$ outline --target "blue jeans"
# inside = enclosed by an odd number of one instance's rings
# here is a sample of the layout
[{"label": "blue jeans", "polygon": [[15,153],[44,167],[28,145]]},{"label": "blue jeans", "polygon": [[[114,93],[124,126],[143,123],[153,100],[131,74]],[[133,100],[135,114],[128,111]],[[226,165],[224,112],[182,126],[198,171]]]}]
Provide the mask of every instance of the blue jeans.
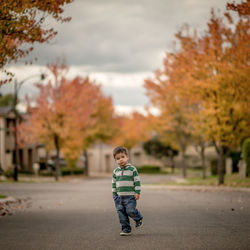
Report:
[{"label": "blue jeans", "polygon": [[119,219],[122,229],[123,232],[131,232],[131,228],[129,218],[130,217],[136,222],[142,219],[143,218],[141,214],[136,208],[136,201],[133,195],[131,196],[132,195],[128,196],[115,196],[114,199],[115,204]]}]

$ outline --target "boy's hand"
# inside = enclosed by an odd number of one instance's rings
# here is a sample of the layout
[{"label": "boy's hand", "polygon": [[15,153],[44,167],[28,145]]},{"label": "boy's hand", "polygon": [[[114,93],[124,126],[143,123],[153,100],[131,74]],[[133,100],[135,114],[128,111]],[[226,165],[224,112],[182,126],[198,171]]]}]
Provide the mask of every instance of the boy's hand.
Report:
[{"label": "boy's hand", "polygon": [[140,196],[140,194],[135,194],[134,196],[135,200],[139,200]]}]

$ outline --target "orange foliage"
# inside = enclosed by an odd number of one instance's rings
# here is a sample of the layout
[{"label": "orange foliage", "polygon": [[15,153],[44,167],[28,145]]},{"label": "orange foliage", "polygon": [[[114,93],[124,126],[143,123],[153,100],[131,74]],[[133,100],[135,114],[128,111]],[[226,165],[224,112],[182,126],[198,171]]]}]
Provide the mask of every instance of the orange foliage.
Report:
[{"label": "orange foliage", "polygon": [[[211,13],[211,17],[208,23],[208,29],[203,35],[198,36],[196,32],[190,33],[188,26],[185,26],[181,31],[176,34],[180,49],[171,53],[166,53],[163,65],[163,69],[156,72],[153,80],[149,79],[145,80],[145,87],[153,105],[156,105],[161,111],[159,127],[160,133],[170,132],[176,135],[179,146],[184,145],[186,136],[191,133],[193,137],[202,137],[209,141],[213,141],[219,154],[222,163],[224,148],[227,147],[238,149],[243,139],[249,136],[250,116],[250,111],[249,107],[250,99],[250,84],[249,77],[250,73],[249,60],[250,49],[249,45],[250,35],[250,24],[249,19],[250,7],[250,1],[248,0],[239,4],[228,4],[228,9],[237,11],[238,17],[233,19],[231,12],[225,12],[224,17],[218,17],[212,9]],[[219,183],[223,183],[222,178]]]},{"label": "orange foliage", "polygon": [[[0,28],[1,32],[0,37],[0,65],[1,71],[5,72],[8,75],[14,75],[4,70],[4,66],[12,61],[16,62],[20,58],[25,57],[33,48],[32,44],[35,42],[43,43],[53,38],[58,33],[53,29],[43,25],[47,17],[50,16],[56,20],[62,22],[70,21],[70,18],[62,18],[61,14],[63,13],[63,5],[71,3],[74,0],[48,0],[44,1],[34,0],[2,0],[0,6]],[[0,81],[0,85],[7,82],[8,80]],[[32,46],[24,48],[24,44],[28,44]]]},{"label": "orange foliage", "polygon": [[55,78],[57,83],[49,81],[47,85],[38,85],[39,91],[39,95],[36,100],[36,108],[29,107],[30,118],[22,125],[23,139],[27,143],[37,141],[45,143],[49,149],[53,149],[62,150],[66,158],[70,160],[76,159],[79,155],[81,150],[89,145],[90,137],[92,142],[97,139],[108,134],[111,128],[105,127],[106,131],[104,131],[104,123],[109,120],[108,125],[112,123],[113,108],[111,99],[103,96],[101,92],[100,86],[97,85],[87,77],[85,78],[77,77],[72,80],[63,77],[60,72],[65,69],[65,65],[50,65],[49,67]]},{"label": "orange foliage", "polygon": [[117,117],[117,124],[118,130],[116,135],[113,141],[114,144],[124,146],[129,150],[133,147],[138,143],[144,141],[146,141],[149,137],[148,125],[147,118],[141,114],[137,112],[133,112],[131,115],[125,116],[127,115]]}]

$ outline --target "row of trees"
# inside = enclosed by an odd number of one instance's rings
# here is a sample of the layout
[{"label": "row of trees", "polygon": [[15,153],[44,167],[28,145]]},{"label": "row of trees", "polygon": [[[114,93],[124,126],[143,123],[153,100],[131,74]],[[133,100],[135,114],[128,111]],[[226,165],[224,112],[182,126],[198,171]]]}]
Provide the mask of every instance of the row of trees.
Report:
[{"label": "row of trees", "polygon": [[[137,112],[127,115],[118,115],[114,113],[114,107],[112,103],[112,99],[103,95],[100,85],[90,78],[77,76],[72,79],[67,78],[68,66],[58,60],[56,63],[47,65],[47,71],[45,80],[41,83],[37,83],[38,94],[30,97],[26,97],[27,109],[26,114],[22,116],[22,122],[18,127],[18,143],[21,148],[34,143],[42,143],[46,146],[47,150],[56,152],[56,167],[55,176],[57,181],[59,176],[59,159],[60,153],[63,153],[69,167],[74,167],[81,153],[83,153],[85,161],[85,174],[88,175],[88,156],[87,151],[95,142],[107,142],[113,145],[123,145],[130,150],[140,142],[144,141],[150,138],[150,129],[147,118],[143,115]],[[11,93],[4,96],[0,95],[0,106],[13,106],[14,98]]]},{"label": "row of trees", "polygon": [[[150,136],[148,121],[146,117],[136,111],[130,115],[115,115],[111,98],[104,95],[101,90],[101,86],[87,77],[77,76],[71,80],[66,76],[69,69],[66,64],[59,60],[55,63],[47,66],[46,82],[36,84],[38,91],[38,96],[26,97],[27,105],[27,113],[24,117],[23,121],[18,128],[19,146],[23,147],[34,142],[45,143],[47,150],[56,150],[56,167],[55,176],[58,180],[59,172],[59,157],[62,152],[69,166],[74,166],[81,152],[83,152],[85,161],[85,174],[88,175],[88,160],[87,149],[92,146],[95,142],[107,142],[116,145],[123,145],[129,149],[129,152],[138,142],[147,140]],[[6,97],[1,100],[10,99]]]},{"label": "row of trees", "polygon": [[250,111],[249,107],[250,99],[249,77],[250,73],[249,62],[249,49],[250,31],[249,27],[250,1],[239,4],[227,4],[227,10],[222,17],[218,15],[212,10],[207,30],[200,36],[196,31],[192,32],[186,24],[176,35],[177,49],[173,52],[166,54],[161,68],[155,72],[154,79],[145,79],[145,87],[152,104],[159,108],[161,115],[153,118],[154,126],[161,138],[178,147],[182,156],[183,175],[186,176],[185,154],[187,146],[191,143],[196,144],[201,156],[205,177],[205,148],[208,142],[214,145],[218,154],[219,163],[218,164],[219,181],[221,185],[224,181],[223,169],[224,159],[226,149],[239,149],[244,139],[250,136]]},{"label": "row of trees", "polygon": [[[211,143],[215,146],[219,159],[219,183],[223,183],[223,170],[224,158],[226,149],[238,149],[245,137],[249,137],[250,111],[248,107],[250,90],[249,85],[249,26],[250,0],[236,4],[227,4],[227,10],[222,17],[212,11],[207,30],[200,36],[196,31],[192,32],[187,25],[176,34],[177,44],[178,49],[166,54],[162,67],[155,72],[154,79],[145,79],[145,87],[152,104],[160,110],[160,115],[156,117],[149,114],[147,120],[142,114],[134,113],[128,117],[115,117],[111,99],[103,95],[99,86],[93,81],[88,78],[77,77],[69,80],[64,74],[68,67],[60,62],[47,66],[54,78],[45,85],[38,84],[39,92],[35,107],[32,107],[30,99],[28,107],[29,115],[26,120],[21,126],[20,131],[22,131],[20,143],[30,142],[36,140],[43,142],[50,148],[56,149],[58,158],[61,150],[69,162],[73,163],[82,149],[86,153],[86,149],[97,140],[105,141],[111,140],[116,144],[124,145],[130,150],[138,141],[149,140],[151,135],[150,131],[156,131],[162,143],[172,149],[180,151],[182,156],[183,175],[186,176],[186,168],[185,157],[187,146],[192,142],[200,153],[204,168],[203,177],[205,177],[205,147]],[[32,49],[33,42],[48,42],[57,32],[44,25],[44,21],[49,15],[58,21],[69,21],[69,18],[62,18],[63,6],[73,1],[69,0],[31,1],[10,1],[3,0],[0,9],[0,27],[2,31],[0,37],[0,67],[3,72],[10,74],[4,69],[7,64],[26,56]],[[5,83],[11,79],[1,80],[0,84]]]},{"label": "row of trees", "polygon": [[[98,140],[104,141],[113,139],[113,143],[125,144],[130,149],[140,140],[145,137],[146,132],[127,128],[127,126],[136,128],[134,121],[142,123],[143,116],[137,113],[132,114],[132,117],[114,117],[114,111],[111,99],[103,95],[99,86],[88,78],[76,77],[71,80],[66,78],[64,73],[67,69],[66,65],[58,63],[47,66],[54,78],[45,85],[41,84],[36,85],[39,89],[39,96],[34,100],[28,100],[28,114],[24,122],[19,127],[19,142],[20,146],[35,141],[43,142],[47,145],[48,149],[56,149],[57,159],[61,150],[70,164],[73,165],[80,151],[84,150],[85,158],[87,158],[86,149],[93,143]],[[3,73],[0,82],[0,86],[11,81],[14,74],[6,69],[7,65],[27,56],[33,49],[34,43],[43,43],[48,42],[57,34],[56,30],[46,24],[46,19],[51,18],[60,22],[68,22],[71,18],[62,16],[65,4],[70,4],[74,0],[51,0],[47,1],[13,0],[2,0],[0,8],[0,26],[1,30],[0,39],[0,72]],[[13,105],[13,96],[0,96],[1,101],[0,105]],[[58,160],[57,161],[57,169],[56,178],[58,178]],[[30,104],[35,102],[35,108]]]}]

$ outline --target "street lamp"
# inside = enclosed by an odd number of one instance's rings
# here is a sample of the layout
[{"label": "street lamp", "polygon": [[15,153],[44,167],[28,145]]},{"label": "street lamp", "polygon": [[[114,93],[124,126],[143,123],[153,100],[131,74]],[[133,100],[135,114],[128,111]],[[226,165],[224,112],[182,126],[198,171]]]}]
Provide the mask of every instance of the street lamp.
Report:
[{"label": "street lamp", "polygon": [[13,107],[15,116],[14,127],[15,150],[14,165],[14,176],[13,176],[15,181],[18,181],[18,152],[19,154],[18,149],[17,130],[17,123],[18,115],[17,108],[18,94],[22,85],[28,80],[35,77],[40,76],[41,80],[43,80],[45,79],[45,75],[43,74],[36,74],[26,78],[20,82],[18,83],[16,79],[15,78],[14,87],[14,102]]}]

